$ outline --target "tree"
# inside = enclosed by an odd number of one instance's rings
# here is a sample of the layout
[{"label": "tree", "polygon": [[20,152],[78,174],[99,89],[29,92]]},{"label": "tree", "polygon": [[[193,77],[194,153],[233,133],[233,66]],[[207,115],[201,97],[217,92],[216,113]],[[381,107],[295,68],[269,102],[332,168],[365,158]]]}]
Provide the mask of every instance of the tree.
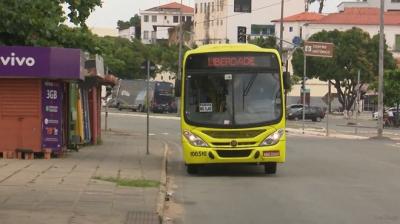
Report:
[{"label": "tree", "polygon": [[[101,0],[83,0],[79,1],[73,0],[16,0],[14,1],[0,1],[0,45],[44,46],[72,46],[92,51],[94,47],[93,39],[85,24],[85,22],[93,9],[97,6],[101,6]],[[63,24],[67,19],[78,27],[76,28],[69,28]],[[69,13],[66,19],[63,9],[64,4],[68,5]],[[69,38],[64,38],[67,34]],[[70,38],[78,38],[72,40]]]},{"label": "tree", "polygon": [[256,45],[263,48],[271,48],[278,49],[277,42],[277,40],[275,36],[269,36],[265,38],[261,36],[261,37],[253,39],[255,40],[250,40],[249,43]]},{"label": "tree", "polygon": [[133,18],[132,16],[129,21],[125,21],[119,20],[117,22],[117,28],[118,30],[122,30],[127,29],[133,26],[134,28],[135,26],[135,37],[136,39],[140,39],[141,33],[141,19],[139,15],[137,14],[135,14]]},{"label": "tree", "polygon": [[305,10],[307,13],[309,9],[309,5],[315,2],[319,2],[319,8],[318,12],[321,13],[322,13],[324,6],[325,0],[309,0],[305,1]]},{"label": "tree", "polygon": [[[310,78],[318,78],[323,81],[329,81],[336,88],[338,95],[338,99],[343,109],[347,110],[351,109],[356,98],[357,90],[357,76],[359,69],[361,72],[361,84],[360,88],[367,83],[371,83],[376,77],[378,73],[378,47],[379,39],[377,36],[370,38],[369,34],[358,28],[353,28],[343,32],[337,30],[331,31],[322,31],[313,35],[308,39],[311,41],[332,42],[335,46],[334,58],[327,58],[307,57],[307,76]],[[303,54],[301,50],[296,50],[293,56],[292,62],[295,74],[301,76],[303,73]],[[393,57],[387,50],[387,45],[385,48],[385,69],[391,69],[395,68],[395,63]]]},{"label": "tree", "polygon": [[148,57],[148,51],[144,45],[140,41],[136,40],[130,41],[126,39],[117,37],[99,37],[98,40],[99,51],[103,57],[106,65],[110,73],[114,74],[120,78],[127,79],[133,79],[144,78],[145,74],[141,71],[140,66],[144,62],[146,57]]}]

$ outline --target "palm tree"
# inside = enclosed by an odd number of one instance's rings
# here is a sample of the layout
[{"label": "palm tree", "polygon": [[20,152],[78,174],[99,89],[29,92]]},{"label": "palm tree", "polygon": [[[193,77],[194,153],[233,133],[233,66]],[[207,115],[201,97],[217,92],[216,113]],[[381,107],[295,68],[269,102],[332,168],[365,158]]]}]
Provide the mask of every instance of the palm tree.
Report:
[{"label": "palm tree", "polygon": [[309,9],[309,5],[315,2],[319,2],[319,8],[318,12],[321,13],[322,13],[325,1],[326,0],[305,0],[305,10],[307,13]]}]

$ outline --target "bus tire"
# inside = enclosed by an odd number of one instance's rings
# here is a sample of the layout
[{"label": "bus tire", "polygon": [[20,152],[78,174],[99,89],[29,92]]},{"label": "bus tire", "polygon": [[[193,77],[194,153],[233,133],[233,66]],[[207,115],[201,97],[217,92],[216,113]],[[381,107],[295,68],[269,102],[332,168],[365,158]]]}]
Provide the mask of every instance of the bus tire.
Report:
[{"label": "bus tire", "polygon": [[198,173],[198,165],[192,164],[187,164],[186,167],[187,173],[191,175],[194,175]]},{"label": "bus tire", "polygon": [[265,163],[264,166],[264,170],[265,174],[276,174],[277,168],[277,163],[275,162],[268,162],[270,163]]}]

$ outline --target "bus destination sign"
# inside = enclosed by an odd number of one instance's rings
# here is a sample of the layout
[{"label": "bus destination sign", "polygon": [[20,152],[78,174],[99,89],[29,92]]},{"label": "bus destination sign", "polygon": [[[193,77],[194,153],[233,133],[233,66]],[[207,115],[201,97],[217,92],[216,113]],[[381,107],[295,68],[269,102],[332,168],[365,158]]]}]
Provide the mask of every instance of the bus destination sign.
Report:
[{"label": "bus destination sign", "polygon": [[187,58],[186,69],[190,70],[213,69],[243,69],[248,68],[275,69],[279,68],[278,64],[278,60],[275,54],[269,53],[243,53],[231,52],[229,53],[220,53],[198,54],[192,55]]},{"label": "bus destination sign", "polygon": [[208,58],[208,67],[254,67],[256,66],[255,57],[253,56],[211,56],[209,57]]}]

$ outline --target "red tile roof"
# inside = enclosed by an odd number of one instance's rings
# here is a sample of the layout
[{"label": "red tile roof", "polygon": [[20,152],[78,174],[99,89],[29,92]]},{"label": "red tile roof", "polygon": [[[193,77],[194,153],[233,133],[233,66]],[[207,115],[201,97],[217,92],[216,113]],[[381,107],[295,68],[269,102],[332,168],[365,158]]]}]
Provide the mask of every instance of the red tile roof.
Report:
[{"label": "red tile roof", "polygon": [[[334,13],[330,14],[320,19],[321,20],[311,21],[310,24],[342,24],[347,25],[345,24],[352,25],[379,25],[379,8],[356,8],[353,7],[349,8],[345,8],[344,12]],[[389,11],[384,13],[384,21],[385,25],[400,25],[400,11]]]},{"label": "red tile roof", "polygon": [[[314,21],[322,19],[322,18],[326,16],[318,13],[308,12],[303,12],[298,14],[297,14],[283,18],[283,21],[286,22],[291,22],[304,21],[308,22],[309,21]],[[279,19],[275,19],[277,20],[273,20],[272,22],[278,22],[282,21]]]},{"label": "red tile roof", "polygon": [[176,9],[178,12],[180,8],[181,9],[183,13],[194,13],[194,8],[181,4],[180,4],[176,2],[172,2],[172,3],[167,4],[155,7],[145,10],[146,11],[159,11],[165,9]]}]

